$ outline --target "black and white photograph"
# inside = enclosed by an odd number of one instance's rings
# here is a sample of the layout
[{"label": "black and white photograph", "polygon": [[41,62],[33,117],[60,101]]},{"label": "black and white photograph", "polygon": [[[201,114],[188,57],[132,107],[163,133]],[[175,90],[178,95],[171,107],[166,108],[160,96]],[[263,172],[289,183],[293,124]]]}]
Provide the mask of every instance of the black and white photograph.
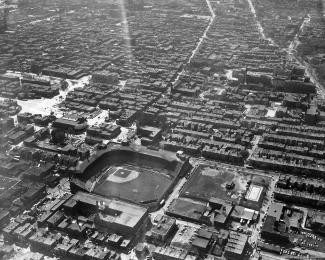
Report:
[{"label": "black and white photograph", "polygon": [[325,0],[0,0],[0,260],[240,260],[325,259]]}]

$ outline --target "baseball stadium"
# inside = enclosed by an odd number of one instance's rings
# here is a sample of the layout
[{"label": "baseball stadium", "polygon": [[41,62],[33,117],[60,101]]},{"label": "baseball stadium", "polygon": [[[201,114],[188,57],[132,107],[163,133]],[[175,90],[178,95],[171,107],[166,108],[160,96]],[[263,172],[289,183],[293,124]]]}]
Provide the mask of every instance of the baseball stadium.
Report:
[{"label": "baseball stadium", "polygon": [[150,211],[159,208],[163,201],[172,190],[177,181],[188,172],[191,166],[187,160],[180,160],[175,154],[171,152],[151,150],[145,147],[139,146],[130,146],[112,145],[106,149],[97,151],[90,159],[78,165],[75,176],[71,183],[71,190],[82,190],[109,198],[116,198],[147,207]]}]

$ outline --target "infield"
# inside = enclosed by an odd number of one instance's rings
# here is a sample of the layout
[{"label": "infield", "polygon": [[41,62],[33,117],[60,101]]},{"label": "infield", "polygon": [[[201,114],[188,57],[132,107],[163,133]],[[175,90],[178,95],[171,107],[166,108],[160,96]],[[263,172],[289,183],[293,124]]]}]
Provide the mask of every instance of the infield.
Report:
[{"label": "infield", "polygon": [[139,172],[134,170],[125,169],[121,167],[111,167],[113,168],[109,168],[105,175],[107,176],[106,181],[108,181],[116,183],[123,183],[131,181],[139,177]]},{"label": "infield", "polygon": [[160,197],[164,194],[173,181],[168,175],[158,173],[157,171],[146,169],[130,165],[122,165],[124,166],[111,167],[107,170],[99,183],[95,187],[93,191],[95,193],[107,197],[118,197],[130,201],[143,204],[156,200],[159,201]]},{"label": "infield", "polygon": [[151,150],[141,146],[131,145],[127,147],[119,145],[111,144],[105,149],[96,151],[89,160],[84,161],[76,167],[76,177],[72,184],[73,190],[83,190],[103,196],[107,198],[116,198],[141,205],[146,207],[150,210],[155,210],[161,206],[160,202],[171,192],[173,187],[179,178],[183,177],[191,168],[189,160],[180,160],[173,152]]}]

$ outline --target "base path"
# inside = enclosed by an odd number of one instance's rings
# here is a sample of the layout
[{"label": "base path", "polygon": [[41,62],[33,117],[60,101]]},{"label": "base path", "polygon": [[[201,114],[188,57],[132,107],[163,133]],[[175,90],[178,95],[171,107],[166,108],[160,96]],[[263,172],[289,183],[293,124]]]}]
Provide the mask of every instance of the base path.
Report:
[{"label": "base path", "polygon": [[107,176],[106,180],[109,181],[116,183],[123,183],[131,181],[139,177],[139,172],[137,171],[131,170],[127,170],[120,167],[117,167],[114,173],[113,173],[108,176]]}]

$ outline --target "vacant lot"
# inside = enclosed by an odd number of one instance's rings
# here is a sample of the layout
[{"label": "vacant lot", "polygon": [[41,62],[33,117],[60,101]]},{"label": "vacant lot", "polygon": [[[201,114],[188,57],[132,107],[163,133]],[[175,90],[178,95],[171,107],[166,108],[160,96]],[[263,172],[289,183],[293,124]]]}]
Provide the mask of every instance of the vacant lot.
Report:
[{"label": "vacant lot", "polygon": [[[182,191],[181,195],[186,197],[190,197],[196,199],[207,201],[212,197],[215,197],[228,200],[237,200],[242,192],[246,190],[247,181],[251,179],[251,176],[247,176],[239,174],[232,170],[219,167],[213,168],[209,166],[200,165],[189,180],[185,185]],[[227,190],[226,185],[234,182],[234,188],[230,190]]]}]

